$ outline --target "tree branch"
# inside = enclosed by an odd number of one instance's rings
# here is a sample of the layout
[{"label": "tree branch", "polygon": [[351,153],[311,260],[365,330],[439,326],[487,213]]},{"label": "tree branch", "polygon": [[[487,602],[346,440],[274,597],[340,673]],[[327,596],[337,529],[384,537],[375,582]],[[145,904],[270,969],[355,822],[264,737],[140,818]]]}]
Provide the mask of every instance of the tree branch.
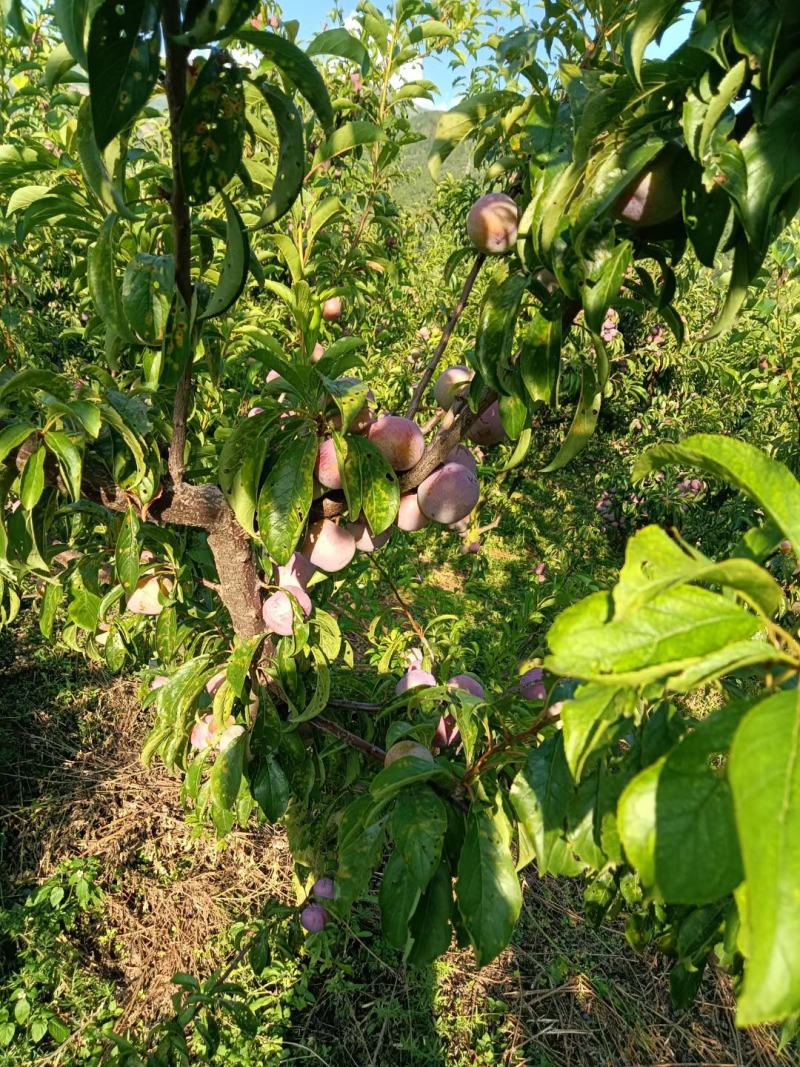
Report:
[{"label": "tree branch", "polygon": [[[165,44],[165,85],[169,114],[171,142],[172,187],[170,197],[175,265],[175,275],[178,292],[189,309],[192,303],[191,258],[191,221],[180,166],[180,129],[181,117],[186,98],[187,73],[189,49],[173,40],[181,31],[181,15],[180,0],[163,0],[162,15]],[[192,359],[190,354],[176,388],[172,421],[172,436],[168,457],[168,469],[174,484],[179,485],[183,478],[186,441],[186,426],[191,393]]]},{"label": "tree branch", "polygon": [[479,253],[476,257],[462,289],[461,295],[450,316],[438,345],[431,359],[425,369],[414,391],[406,416],[413,419],[419,408],[422,397],[435,372],[441,358],[449,342],[455,327],[466,307],[471,293],[481,268],[486,258],[485,253]]},{"label": "tree branch", "polygon": [[458,404],[458,410],[451,424],[440,431],[425,451],[419,462],[400,478],[400,492],[407,492],[421,484],[436,468],[442,464],[450,453],[468,433],[471,428],[492,403],[497,399],[493,392],[487,392],[480,404],[477,412],[473,414],[468,407],[465,398],[458,398],[452,409],[454,413]]},{"label": "tree branch", "polygon": [[321,716],[317,716],[310,720],[310,725],[334,736],[367,755],[374,760],[383,764],[386,755],[385,750],[363,739],[336,723]]}]

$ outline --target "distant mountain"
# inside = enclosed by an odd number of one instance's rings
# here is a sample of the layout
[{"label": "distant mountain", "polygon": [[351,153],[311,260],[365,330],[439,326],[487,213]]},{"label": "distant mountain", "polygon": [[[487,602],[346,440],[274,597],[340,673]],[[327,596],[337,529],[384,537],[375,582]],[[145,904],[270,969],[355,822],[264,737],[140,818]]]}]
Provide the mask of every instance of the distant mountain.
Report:
[{"label": "distant mountain", "polygon": [[[435,131],[438,120],[443,111],[427,110],[418,110],[411,118],[411,124],[414,131],[424,135],[425,139],[405,148],[402,155],[402,169],[407,180],[400,182],[393,191],[398,203],[404,208],[423,203],[432,196],[434,185],[427,168],[427,159],[434,140]],[[447,160],[442,169],[442,173],[448,173],[461,178],[471,172],[471,146],[467,143],[462,143]]]}]

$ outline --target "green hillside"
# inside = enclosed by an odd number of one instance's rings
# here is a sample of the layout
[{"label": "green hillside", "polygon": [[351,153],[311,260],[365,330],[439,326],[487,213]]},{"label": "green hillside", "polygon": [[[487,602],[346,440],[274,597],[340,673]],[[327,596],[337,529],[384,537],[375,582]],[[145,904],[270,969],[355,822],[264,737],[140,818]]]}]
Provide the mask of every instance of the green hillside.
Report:
[{"label": "green hillside", "polygon": [[[424,135],[425,139],[405,148],[402,156],[404,179],[395,190],[395,195],[401,206],[424,205],[430,198],[433,192],[434,185],[427,168],[427,159],[434,140],[436,125],[442,112],[435,110],[421,110],[412,115],[411,122],[414,131]],[[452,174],[457,177],[465,176],[471,169],[471,149],[469,143],[462,143],[448,159],[442,168],[442,172]]]}]

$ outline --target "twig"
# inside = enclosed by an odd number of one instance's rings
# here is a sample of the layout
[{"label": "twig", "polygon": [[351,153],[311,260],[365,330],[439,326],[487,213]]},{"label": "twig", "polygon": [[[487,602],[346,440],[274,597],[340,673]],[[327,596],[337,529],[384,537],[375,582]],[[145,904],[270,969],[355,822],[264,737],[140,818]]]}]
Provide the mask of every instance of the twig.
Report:
[{"label": "twig", "polygon": [[375,712],[382,710],[384,706],[377,703],[365,702],[342,699],[328,699],[328,706],[339,709]]},{"label": "twig", "polygon": [[407,413],[407,418],[413,418],[418,410],[423,395],[449,342],[455,327],[466,307],[473,287],[486,257],[484,253],[479,253],[475,258],[473,265],[465,281],[460,297],[451,314],[438,345],[431,359],[425,369],[414,391]]},{"label": "twig", "polygon": [[464,785],[468,786],[470,782],[480,774],[489,759],[535,736],[553,718],[546,708],[532,725],[519,733],[510,736],[496,746],[490,746],[466,772],[462,780]]},{"label": "twig", "polygon": [[430,656],[432,651],[426,637],[423,629],[414,617],[412,612],[400,593],[395,583],[391,577],[374,555],[369,556],[370,561],[380,573],[390,588],[397,602],[415,633],[427,650]]},{"label": "twig", "polygon": [[336,723],[321,716],[317,716],[310,720],[310,725],[334,736],[369,756],[374,760],[383,764],[386,754],[385,750],[367,741]]}]

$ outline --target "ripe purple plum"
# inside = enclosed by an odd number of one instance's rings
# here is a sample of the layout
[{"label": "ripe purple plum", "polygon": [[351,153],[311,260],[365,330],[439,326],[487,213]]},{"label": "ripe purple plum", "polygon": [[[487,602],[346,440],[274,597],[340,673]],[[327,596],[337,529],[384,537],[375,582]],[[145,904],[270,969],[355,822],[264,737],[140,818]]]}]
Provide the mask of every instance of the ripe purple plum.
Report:
[{"label": "ripe purple plum", "polygon": [[298,584],[304,590],[317,569],[301,552],[294,552],[286,565],[276,567],[276,582],[281,587],[286,587]]},{"label": "ripe purple plum", "polygon": [[316,898],[329,900],[333,899],[335,890],[333,878],[325,877],[318,878],[312,888],[312,893]]},{"label": "ripe purple plum", "polygon": [[491,255],[504,254],[512,248],[517,240],[519,220],[519,210],[513,199],[505,193],[491,193],[483,196],[474,203],[468,215],[466,226],[468,237],[478,251]]},{"label": "ripe purple plum", "polygon": [[338,525],[330,519],[323,519],[309,527],[303,551],[313,565],[326,573],[334,573],[346,567],[352,560],[356,550],[355,537],[344,527]]},{"label": "ripe purple plum", "polygon": [[226,670],[221,670],[213,675],[207,682],[205,688],[210,697],[214,697],[222,685],[226,678]]},{"label": "ripe purple plum", "polygon": [[425,440],[422,431],[412,420],[400,416],[383,415],[369,427],[368,438],[384,456],[392,468],[397,471],[411,470],[421,458],[425,449]]},{"label": "ripe purple plum", "polygon": [[681,212],[681,193],[680,182],[677,178],[676,165],[682,153],[679,145],[672,143],[665,146],[657,155],[626,187],[616,200],[611,211],[614,215],[637,229],[656,226],[668,221]]},{"label": "ripe purple plum", "polygon": [[437,405],[446,410],[451,408],[456,398],[465,394],[474,376],[474,371],[464,365],[455,365],[444,370],[438,377],[434,386],[434,395]]},{"label": "ripe purple plum", "polygon": [[381,548],[388,542],[392,531],[390,527],[377,536],[373,534],[365,518],[362,514],[356,522],[348,524],[346,528],[354,537],[357,550],[369,553]]},{"label": "ripe purple plum", "polygon": [[317,342],[312,351],[310,358],[311,363],[316,363],[325,355],[325,349],[320,342]]},{"label": "ripe purple plum", "polygon": [[271,632],[283,636],[289,636],[293,632],[294,616],[294,605],[292,597],[297,601],[306,619],[312,613],[312,603],[307,592],[298,585],[286,584],[266,599],[262,607],[262,615],[267,629]]},{"label": "ripe purple plum", "polygon": [[416,490],[401,495],[396,521],[398,528],[406,532],[415,532],[424,528],[429,524],[429,520],[420,509]]},{"label": "ripe purple plum", "polygon": [[460,738],[460,732],[455,719],[452,715],[448,714],[440,717],[434,736],[433,743],[433,747],[437,749],[447,748],[457,743]]},{"label": "ripe purple plum", "polygon": [[318,933],[322,931],[327,923],[328,919],[328,914],[326,909],[322,905],[316,904],[311,904],[303,908],[300,917],[301,924],[306,931],[310,933]]},{"label": "ripe purple plum", "polygon": [[264,409],[258,406],[255,406],[248,410],[247,415],[248,418],[251,418],[263,413]]},{"label": "ripe purple plum", "polygon": [[466,467],[474,473],[477,473],[477,462],[472,452],[464,444],[459,444],[447,455],[445,463],[459,463]]},{"label": "ripe purple plum", "polygon": [[506,440],[506,434],[502,424],[499,408],[499,404],[496,400],[484,411],[470,429],[468,435],[469,440],[478,445],[487,447],[499,444]]},{"label": "ripe purple plum", "polygon": [[453,688],[458,690],[462,690],[478,698],[483,698],[485,693],[484,687],[473,675],[467,674],[460,674],[450,678],[446,684],[448,688]]},{"label": "ripe purple plum", "polygon": [[447,463],[432,473],[418,488],[418,501],[420,509],[426,516],[437,523],[450,524],[462,519],[472,511],[478,502],[480,489],[476,475],[460,463]]},{"label": "ripe purple plum", "polygon": [[399,741],[392,745],[386,753],[384,760],[384,767],[388,767],[400,759],[408,757],[413,757],[432,764],[434,760],[432,752],[419,743],[410,739],[407,739]]},{"label": "ripe purple plum", "polygon": [[315,466],[315,474],[322,487],[329,489],[340,489],[342,484],[334,442],[332,438],[327,438],[320,443]]},{"label": "ripe purple plum", "polygon": [[523,698],[527,700],[543,700],[546,696],[546,688],[543,682],[544,673],[541,668],[532,668],[524,673],[519,680],[519,691]]},{"label": "ripe purple plum", "polygon": [[334,296],[325,300],[322,309],[322,316],[325,321],[335,321],[340,318],[342,311],[342,299],[338,296]]},{"label": "ripe purple plum", "polygon": [[417,688],[437,686],[436,678],[430,672],[417,668],[410,668],[402,678],[398,682],[395,689],[396,695],[400,695],[413,689]]}]

